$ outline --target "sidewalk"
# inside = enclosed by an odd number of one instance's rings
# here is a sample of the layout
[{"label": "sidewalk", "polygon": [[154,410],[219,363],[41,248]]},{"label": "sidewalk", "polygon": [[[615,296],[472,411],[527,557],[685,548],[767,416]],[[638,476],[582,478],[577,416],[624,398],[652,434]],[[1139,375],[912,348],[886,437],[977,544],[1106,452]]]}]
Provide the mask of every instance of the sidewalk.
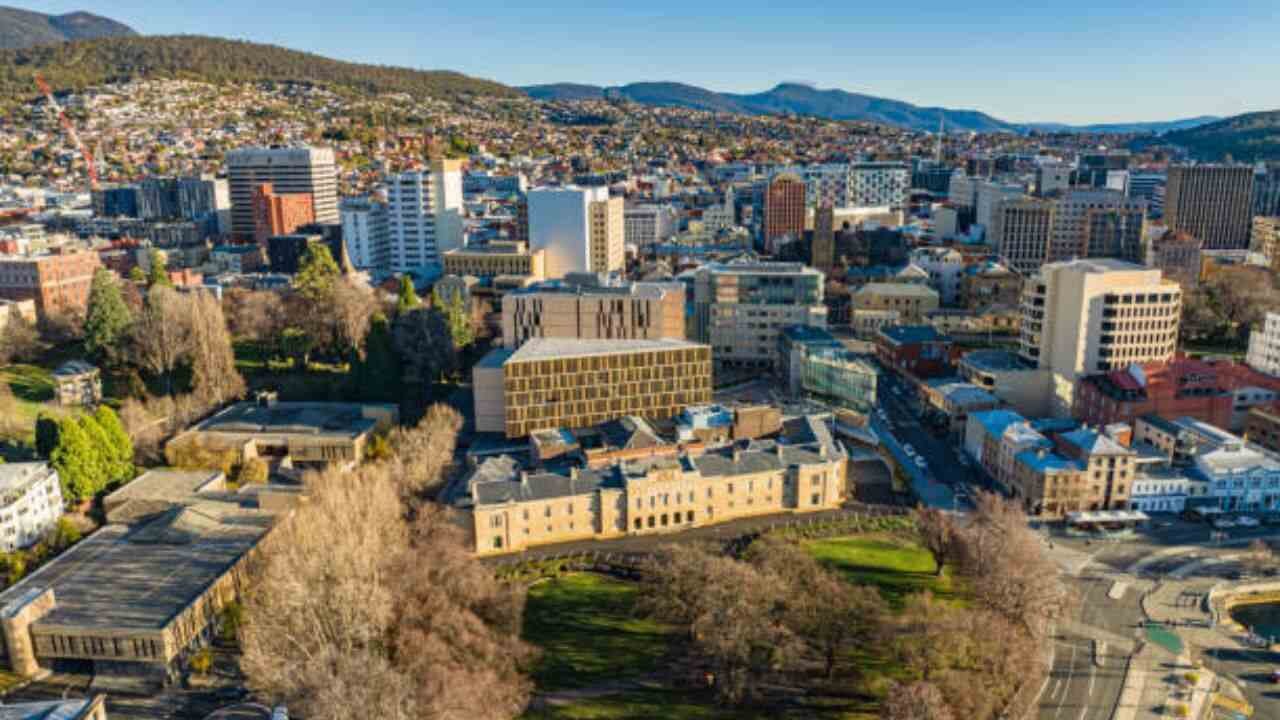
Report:
[{"label": "sidewalk", "polygon": [[[1177,657],[1155,644],[1147,643],[1131,659],[1122,692],[1111,720],[1162,720],[1176,717],[1174,708],[1185,704],[1190,712],[1183,717],[1194,719],[1202,718],[1210,703],[1215,677],[1211,671],[1193,666],[1185,653]],[[1186,683],[1187,673],[1194,673],[1197,683],[1193,688]]]}]

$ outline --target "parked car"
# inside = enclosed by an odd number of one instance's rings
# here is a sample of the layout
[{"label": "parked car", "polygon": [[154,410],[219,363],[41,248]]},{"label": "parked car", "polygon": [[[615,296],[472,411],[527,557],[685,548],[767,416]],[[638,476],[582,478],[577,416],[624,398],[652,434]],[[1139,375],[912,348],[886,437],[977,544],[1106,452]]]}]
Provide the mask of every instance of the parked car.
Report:
[{"label": "parked car", "polygon": [[1236,527],[1236,522],[1229,518],[1218,518],[1213,521],[1212,526],[1217,529],[1227,529]]},{"label": "parked car", "polygon": [[917,454],[914,448],[911,444],[904,444],[903,447],[904,452],[910,457],[915,458]]},{"label": "parked car", "polygon": [[928,465],[924,457],[922,456],[917,456],[915,459],[917,465],[922,469],[927,469]]},{"label": "parked car", "polygon": [[1256,518],[1249,516],[1241,516],[1236,519],[1236,523],[1241,527],[1257,527],[1261,524]]}]

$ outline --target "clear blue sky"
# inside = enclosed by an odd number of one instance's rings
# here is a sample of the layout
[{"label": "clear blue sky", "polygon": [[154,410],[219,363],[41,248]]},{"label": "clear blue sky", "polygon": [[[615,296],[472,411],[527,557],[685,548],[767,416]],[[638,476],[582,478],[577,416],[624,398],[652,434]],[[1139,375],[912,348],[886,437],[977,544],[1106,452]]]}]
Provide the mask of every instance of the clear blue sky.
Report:
[{"label": "clear blue sky", "polygon": [[760,91],[782,81],[801,81],[923,104],[978,109],[1010,121],[1096,122],[1150,120],[1280,108],[1280,8],[1275,0],[1069,0],[1047,3],[1042,0],[852,0],[649,0],[644,3],[580,0],[514,2],[437,0],[0,0],[51,14],[81,9],[119,19],[145,34],[204,34],[273,43],[342,59],[425,68],[448,68],[514,85],[566,81],[608,85],[645,80],[673,80],[731,92]]}]

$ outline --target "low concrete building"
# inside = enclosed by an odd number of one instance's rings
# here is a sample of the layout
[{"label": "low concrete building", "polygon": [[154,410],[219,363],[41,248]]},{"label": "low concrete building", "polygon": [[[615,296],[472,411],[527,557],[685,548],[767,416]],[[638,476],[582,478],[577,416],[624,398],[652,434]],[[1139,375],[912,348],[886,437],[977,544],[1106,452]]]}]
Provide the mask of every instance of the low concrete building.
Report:
[{"label": "low concrete building", "polygon": [[960,359],[957,367],[959,375],[969,382],[991,393],[1009,405],[1020,414],[1029,417],[1043,417],[1051,412],[1051,374],[1036,367],[1013,352],[998,350],[977,350],[964,354]]},{"label": "low concrete building", "polygon": [[855,315],[859,310],[896,311],[903,323],[914,324],[923,322],[928,312],[938,309],[940,304],[938,292],[925,285],[903,282],[889,282],[885,283],[869,283],[853,293],[852,302]]},{"label": "low concrete building", "polygon": [[81,360],[74,360],[63,363],[52,372],[55,388],[55,396],[59,405],[68,406],[96,405],[102,398],[102,390],[101,377],[99,369]]},{"label": "low concrete building", "polygon": [[968,417],[971,413],[992,410],[1002,407],[1004,402],[992,394],[970,383],[962,381],[957,378],[939,378],[923,383],[923,394],[927,403],[944,421],[949,434],[956,438],[962,438]]},{"label": "low concrete building", "polygon": [[804,369],[804,360],[807,355],[824,349],[841,349],[845,346],[826,329],[804,325],[794,325],[782,329],[778,335],[778,362],[775,371],[784,384],[788,394],[794,397],[801,395]]},{"label": "low concrete building", "polygon": [[46,462],[29,462],[25,463],[0,464],[0,548],[8,552],[28,547],[44,539],[63,514],[63,500],[59,476],[56,470]]}]

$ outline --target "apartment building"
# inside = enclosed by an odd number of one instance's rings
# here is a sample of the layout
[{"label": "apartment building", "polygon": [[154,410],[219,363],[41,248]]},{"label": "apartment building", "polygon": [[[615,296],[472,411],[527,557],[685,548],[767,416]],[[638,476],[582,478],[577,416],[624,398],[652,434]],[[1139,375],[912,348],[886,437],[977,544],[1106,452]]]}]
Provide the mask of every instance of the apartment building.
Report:
[{"label": "apartment building", "polygon": [[391,257],[390,268],[393,272],[406,272],[430,265],[440,265],[445,252],[464,246],[463,205],[461,161],[452,159],[435,159],[428,171],[415,170],[387,177],[388,221]]},{"label": "apartment building", "polygon": [[26,463],[0,464],[0,548],[7,552],[23,549],[43,540],[51,529],[55,526],[63,511],[63,501],[58,473],[46,462],[27,462]]},{"label": "apartment building", "polygon": [[886,207],[892,209],[901,209],[907,207],[911,180],[911,173],[908,164],[895,162],[862,162],[850,164],[848,168],[848,186],[847,201],[837,206],[862,208],[873,207]]},{"label": "apartment building", "polygon": [[322,223],[339,223],[336,162],[332,148],[309,147],[281,148],[248,147],[229,151],[226,155],[226,161],[231,209],[231,232],[234,238],[247,242],[255,237],[254,191],[262,183],[271,183],[275,192],[282,194],[304,193],[311,196],[314,210],[314,221]]},{"label": "apartment building", "polygon": [[[461,482],[453,503],[471,514],[477,555],[496,555],[561,542],[660,534],[713,525],[741,518],[784,513],[804,513],[837,508],[844,501],[847,455],[820,420],[804,417],[789,423],[779,439],[752,440],[745,444],[709,447],[701,442],[686,444],[666,441],[647,427],[642,418],[627,418],[627,426],[644,430],[630,433],[631,437],[642,437],[644,448],[635,459],[621,457],[606,464],[562,464],[526,469],[508,455],[486,460]],[[561,439],[575,440],[573,433],[560,432]]]},{"label": "apartment building", "polygon": [[464,247],[447,251],[443,257],[443,269],[445,275],[468,275],[481,278],[508,276],[541,280],[545,278],[545,251],[530,252],[526,243],[521,242],[491,241],[485,245]]},{"label": "apartment building", "polygon": [[0,299],[16,301],[33,300],[39,317],[45,318],[67,313],[79,313],[86,309],[93,274],[101,265],[98,254],[89,250],[28,256],[0,256]]},{"label": "apartment building", "polygon": [[1053,375],[1055,414],[1066,415],[1071,409],[1076,381],[1085,374],[1122,368],[1132,364],[1166,361],[1174,356],[1180,321],[1182,290],[1175,282],[1163,280],[1159,271],[1116,260],[1092,259],[1047,264],[1025,282],[1022,306],[1020,357]]},{"label": "apartment building", "polygon": [[504,432],[508,438],[521,438],[544,429],[589,427],[631,414],[650,419],[670,418],[688,406],[708,403],[711,399],[711,347],[682,340],[599,340],[532,338],[516,349],[500,348],[491,351],[473,369],[476,427],[479,432]]},{"label": "apartment building", "polygon": [[1253,218],[1250,245],[1252,251],[1262,254],[1273,271],[1280,270],[1280,216],[1258,216]]},{"label": "apartment building", "polygon": [[589,207],[590,213],[590,264],[586,271],[596,273],[621,273],[625,268],[625,201],[621,196],[592,202]]},{"label": "apartment building", "polygon": [[685,287],[679,283],[633,282],[612,281],[598,276],[579,277],[571,275],[568,282],[542,283],[508,293],[502,300],[503,346],[514,349],[533,338],[550,338],[596,340],[681,340],[686,338],[685,319]]},{"label": "apartment building", "polygon": [[802,239],[806,223],[806,203],[807,191],[805,181],[798,175],[791,173],[782,173],[772,178],[768,183],[764,192],[763,238],[766,248],[774,248],[779,240],[786,238],[797,240]]},{"label": "apartment building", "polygon": [[696,341],[709,344],[714,348],[717,367],[776,367],[778,333],[791,324],[826,328],[827,308],[823,301],[824,275],[819,271],[799,263],[764,262],[710,263],[698,269],[693,276],[693,326],[690,334]]},{"label": "apartment building", "polygon": [[315,222],[315,213],[311,193],[275,193],[272,183],[261,183],[253,190],[254,242],[265,248],[269,237],[292,234],[300,227]]},{"label": "apartment building", "polygon": [[1004,199],[996,205],[991,214],[991,223],[987,233],[990,243],[1001,257],[1014,270],[1024,275],[1034,273],[1047,261],[1053,220],[1053,201],[1044,199],[1027,197]]},{"label": "apartment building", "polygon": [[1164,221],[1173,230],[1186,232],[1202,241],[1205,249],[1212,250],[1247,249],[1253,210],[1254,167],[1249,165],[1202,164],[1198,165],[1176,165],[1169,168],[1165,204]]},{"label": "apartment building", "polygon": [[359,270],[388,272],[391,266],[391,252],[389,214],[386,204],[367,198],[343,198],[340,207],[340,213],[343,239],[351,262]]},{"label": "apartment building", "polygon": [[1267,312],[1262,326],[1251,331],[1246,359],[1246,363],[1256,370],[1269,375],[1280,377],[1280,313]]},{"label": "apartment building", "polygon": [[675,209],[669,205],[649,204],[641,204],[624,208],[624,233],[625,243],[640,248],[666,242],[675,232],[677,219]]}]

